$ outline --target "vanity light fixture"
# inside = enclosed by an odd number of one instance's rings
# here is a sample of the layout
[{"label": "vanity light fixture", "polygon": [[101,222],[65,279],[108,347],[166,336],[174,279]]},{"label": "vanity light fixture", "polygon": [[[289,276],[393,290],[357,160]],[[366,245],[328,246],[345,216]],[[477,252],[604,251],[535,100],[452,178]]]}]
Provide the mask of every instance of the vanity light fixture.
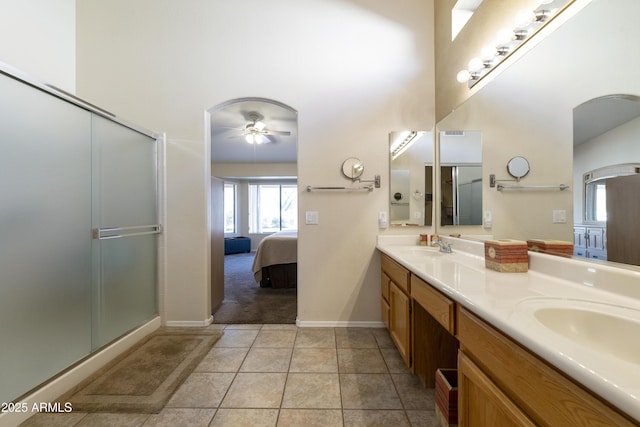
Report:
[{"label": "vanity light fixture", "polygon": [[[495,49],[489,48],[484,48],[481,59],[475,58],[469,62],[468,69],[459,71],[456,76],[457,81],[461,83],[467,83],[468,87],[471,88],[494,69],[505,59],[515,52],[518,48],[524,44],[555,17],[576,0],[542,0],[536,9],[525,14],[520,14],[516,19],[515,27],[511,30],[504,30],[499,31],[496,42]],[[478,68],[478,61],[482,65]]]},{"label": "vanity light fixture", "polygon": [[400,137],[394,142],[390,148],[391,156],[392,156],[392,160],[396,158],[410,147],[413,142],[417,139],[418,132],[414,131],[408,131],[408,134],[404,138]]}]

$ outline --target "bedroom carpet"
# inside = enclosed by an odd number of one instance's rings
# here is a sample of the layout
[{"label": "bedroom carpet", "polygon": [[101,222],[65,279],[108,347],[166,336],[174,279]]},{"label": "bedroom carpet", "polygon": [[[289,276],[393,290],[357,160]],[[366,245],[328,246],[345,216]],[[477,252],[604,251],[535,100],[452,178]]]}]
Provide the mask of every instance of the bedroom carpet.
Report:
[{"label": "bedroom carpet", "polygon": [[225,255],[225,271],[224,278],[225,284],[224,299],[221,305],[213,315],[213,322],[219,324],[262,324],[266,323],[279,324],[295,324],[297,312],[297,289],[285,289],[262,288],[254,279],[251,269],[255,253],[246,253]]},{"label": "bedroom carpet", "polygon": [[222,335],[221,331],[203,328],[193,329],[187,331],[180,328],[161,328],[139,343],[85,381],[65,396],[59,399],[60,402],[71,402],[74,411],[93,412],[113,412],[158,413],[177,389],[192,372]]}]

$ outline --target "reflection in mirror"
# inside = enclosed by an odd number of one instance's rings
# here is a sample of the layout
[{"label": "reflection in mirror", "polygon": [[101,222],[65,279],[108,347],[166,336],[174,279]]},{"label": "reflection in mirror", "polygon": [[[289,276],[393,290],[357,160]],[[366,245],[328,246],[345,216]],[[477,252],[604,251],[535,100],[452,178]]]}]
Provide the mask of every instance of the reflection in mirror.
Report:
[{"label": "reflection in mirror", "polygon": [[[577,211],[574,230],[575,250],[576,255],[585,257],[619,262],[636,265],[640,265],[640,246],[637,242],[637,237],[640,233],[640,227],[635,214],[640,208],[640,200],[637,196],[640,192],[640,150],[636,141],[640,132],[640,97],[625,95],[612,95],[593,99],[582,104],[574,109],[574,182],[581,179],[583,188],[574,204]],[[627,163],[631,161],[639,163]]]},{"label": "reflection in mirror", "polygon": [[[492,212],[492,228],[475,227],[468,234],[489,235],[496,239],[530,239],[573,240],[576,252],[596,259],[604,243],[612,244],[612,226],[618,226],[608,211],[607,223],[593,223],[584,221],[584,174],[601,167],[626,163],[640,163],[640,112],[627,117],[622,104],[638,110],[640,56],[638,52],[640,4],[639,0],[592,0],[588,2],[573,2],[577,10],[561,26],[500,72],[482,86],[478,85],[465,101],[454,106],[446,116],[438,119],[437,127],[441,129],[482,129],[484,153],[483,164],[487,171],[501,170],[513,154],[523,155],[535,166],[526,178],[533,184],[552,184],[572,182],[571,191],[513,192],[507,195],[488,189],[483,196],[483,210]],[[553,211],[559,209],[567,212],[567,223],[555,223],[550,218]],[[579,107],[596,98],[592,114],[580,114]],[[628,251],[640,249],[640,239],[636,238]],[[603,124],[624,116],[624,120],[613,126]],[[640,235],[640,231],[627,227],[627,235]],[[621,213],[638,213],[637,209],[624,209]],[[627,94],[607,99],[610,94]],[[603,128],[593,133],[594,126]],[[587,246],[585,235],[591,236]]]},{"label": "reflection in mirror", "polygon": [[433,133],[424,131],[397,131],[390,133],[389,139],[390,147],[390,200],[389,215],[391,225],[405,225],[428,226],[432,225],[433,205],[433,187],[432,183],[433,167]]},{"label": "reflection in mirror", "polygon": [[480,131],[441,131],[439,136],[440,152],[440,175],[441,179],[440,208],[441,225],[482,225],[482,136]]},{"label": "reflection in mirror", "polygon": [[[610,180],[614,178],[636,174],[640,174],[640,163],[632,163],[628,164],[614,165],[604,167],[588,172],[583,175],[584,187],[584,221],[588,223],[607,222],[607,200],[606,196],[607,190],[607,186],[610,185]],[[615,206],[610,206],[610,208],[615,208]]]}]

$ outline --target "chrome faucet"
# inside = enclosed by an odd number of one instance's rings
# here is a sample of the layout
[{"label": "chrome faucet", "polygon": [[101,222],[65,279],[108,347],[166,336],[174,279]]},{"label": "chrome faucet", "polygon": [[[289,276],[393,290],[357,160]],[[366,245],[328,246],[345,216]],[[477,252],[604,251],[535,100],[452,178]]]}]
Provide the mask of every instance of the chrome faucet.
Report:
[{"label": "chrome faucet", "polygon": [[430,246],[439,246],[439,251],[445,253],[452,253],[452,251],[451,244],[449,243],[444,242],[440,240],[436,240],[438,241],[433,241]]}]

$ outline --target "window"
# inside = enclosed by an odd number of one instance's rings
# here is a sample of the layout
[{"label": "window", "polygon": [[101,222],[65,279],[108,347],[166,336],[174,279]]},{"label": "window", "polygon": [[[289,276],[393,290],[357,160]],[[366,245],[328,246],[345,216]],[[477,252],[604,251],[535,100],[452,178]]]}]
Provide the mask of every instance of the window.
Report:
[{"label": "window", "polygon": [[250,199],[249,204],[250,226],[250,232],[255,233],[271,233],[283,230],[297,230],[297,185],[293,184],[286,185],[276,184],[249,184],[249,191]]},{"label": "window", "polygon": [[606,203],[606,178],[592,181],[585,184],[585,220],[589,222],[595,221],[598,222],[604,222],[607,220]]},{"label": "window", "polygon": [[462,29],[466,24],[480,5],[483,0],[458,0],[451,12],[452,24],[452,40],[454,40]]},{"label": "window", "polygon": [[237,202],[236,204],[237,196],[237,185],[230,183],[224,183],[224,198],[223,202],[224,216],[224,234],[232,234],[236,233],[236,220]]}]

